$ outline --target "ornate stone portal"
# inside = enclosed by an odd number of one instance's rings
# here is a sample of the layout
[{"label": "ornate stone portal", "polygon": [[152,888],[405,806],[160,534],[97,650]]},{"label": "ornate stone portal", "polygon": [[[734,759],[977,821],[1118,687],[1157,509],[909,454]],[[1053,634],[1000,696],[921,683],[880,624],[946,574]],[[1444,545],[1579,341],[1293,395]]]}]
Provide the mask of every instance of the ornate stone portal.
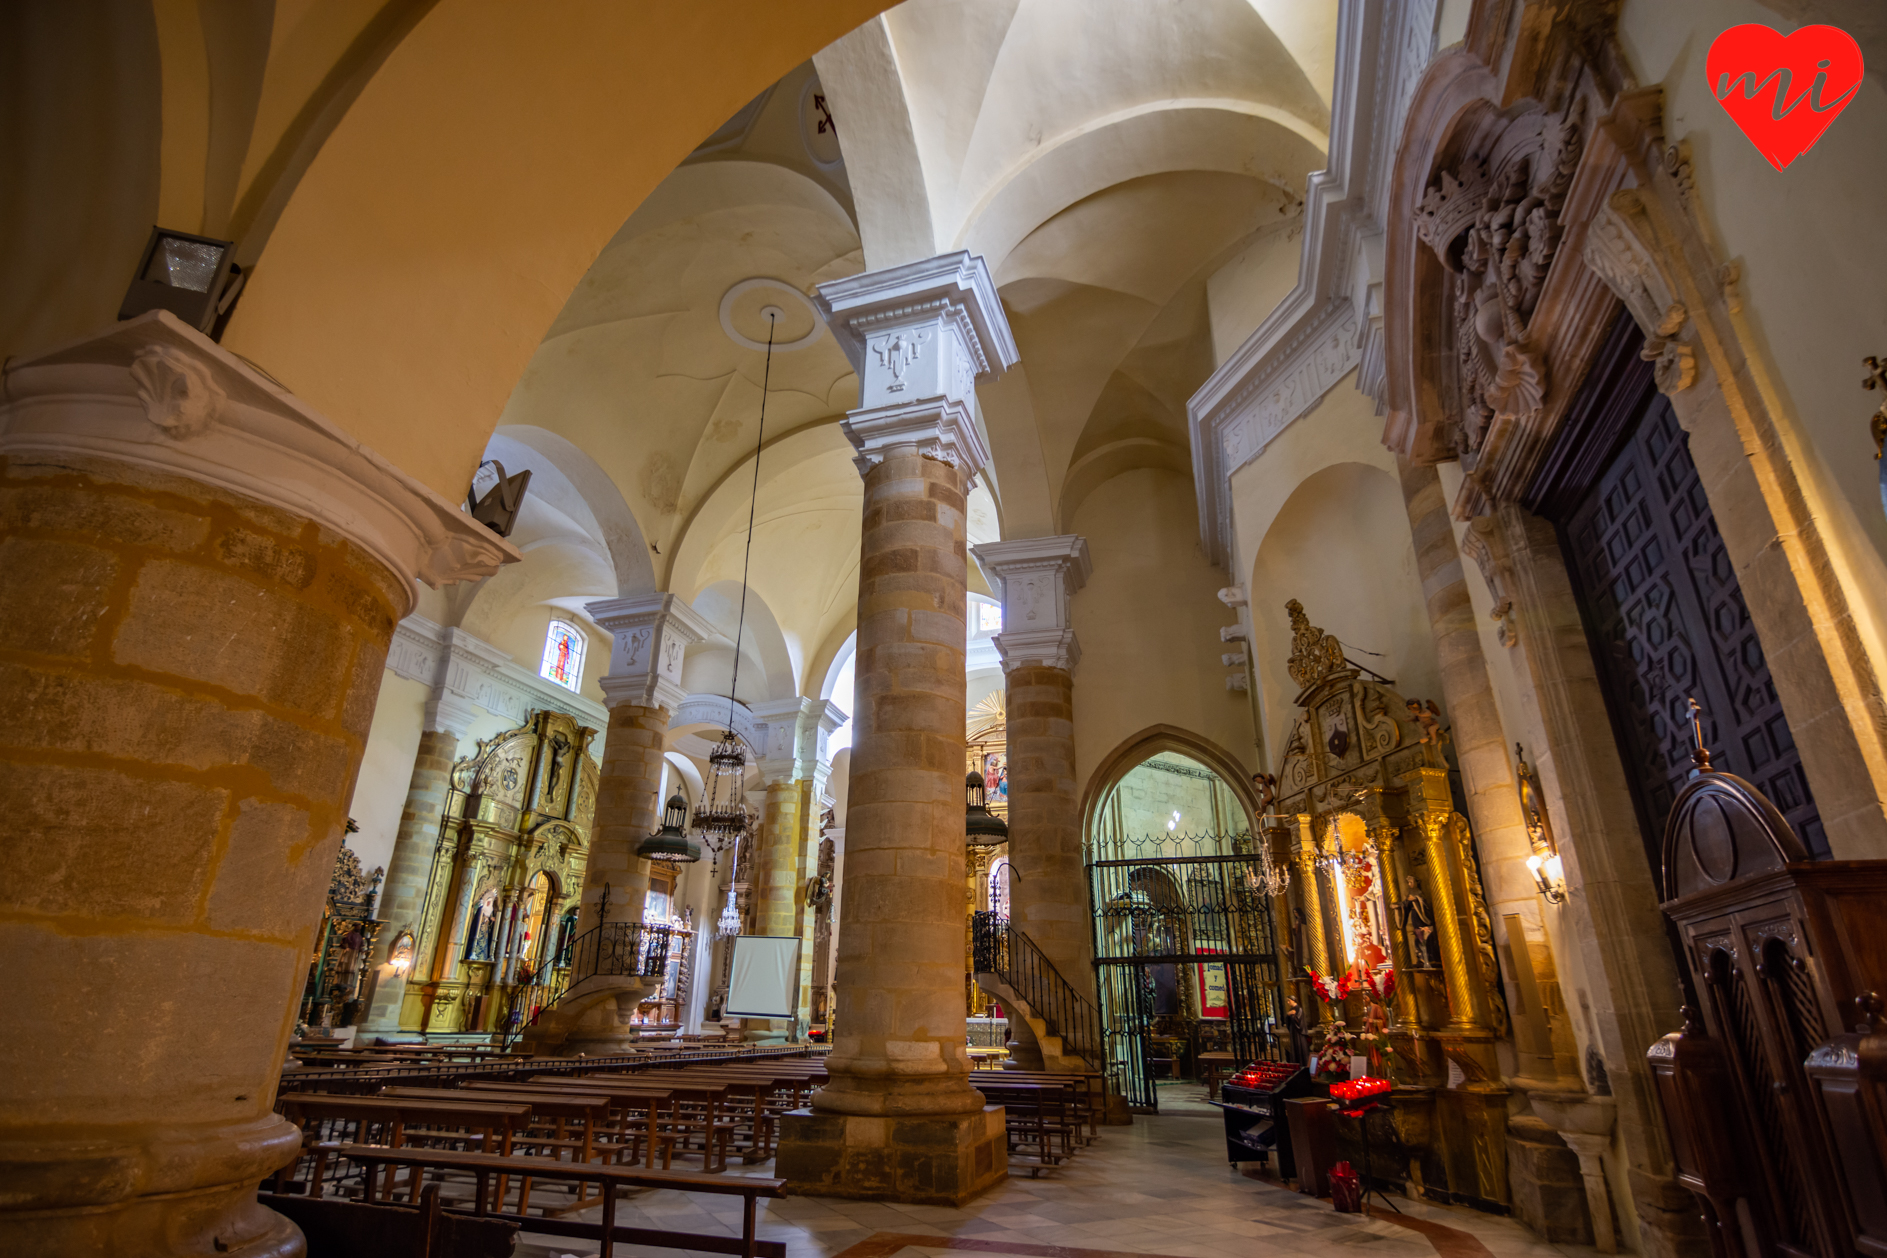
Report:
[{"label": "ornate stone portal", "polygon": [[394,926],[415,933],[413,980],[407,984],[400,1028],[407,1031],[500,1033],[555,1000],[565,982],[597,797],[598,769],[587,752],[597,732],[560,712],[537,712],[523,725],[480,742],[475,755],[454,764],[442,826],[419,922]]},{"label": "ornate stone portal", "polygon": [[[1347,660],[1340,641],[1312,625],[1299,602],[1286,604],[1294,628],[1289,674],[1302,689],[1278,774],[1277,801],[1266,822],[1274,861],[1295,864],[1292,892],[1301,915],[1294,956],[1299,1002],[1307,1007],[1315,995],[1306,966],[1331,980],[1349,969],[1393,965],[1398,977],[1387,1032],[1387,1066],[1395,1084],[1392,1122],[1410,1186],[1436,1198],[1504,1209],[1508,1203],[1505,1139],[1508,1087],[1502,1082],[1494,1042],[1509,1034],[1486,899],[1469,824],[1456,807],[1445,750],[1448,734],[1433,703],[1407,699]],[[1319,1022],[1362,1030],[1371,1013],[1360,984],[1348,997],[1319,1005]]]}]

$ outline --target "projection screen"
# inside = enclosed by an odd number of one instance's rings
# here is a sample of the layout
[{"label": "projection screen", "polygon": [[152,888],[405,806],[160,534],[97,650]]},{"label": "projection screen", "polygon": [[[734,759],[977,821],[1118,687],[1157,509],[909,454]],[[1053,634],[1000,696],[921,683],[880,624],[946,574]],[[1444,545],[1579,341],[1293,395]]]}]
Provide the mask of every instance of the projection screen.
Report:
[{"label": "projection screen", "polygon": [[797,1014],[800,938],[793,936],[780,937],[743,935],[734,938],[729,989],[723,1013],[728,1016],[794,1018]]}]

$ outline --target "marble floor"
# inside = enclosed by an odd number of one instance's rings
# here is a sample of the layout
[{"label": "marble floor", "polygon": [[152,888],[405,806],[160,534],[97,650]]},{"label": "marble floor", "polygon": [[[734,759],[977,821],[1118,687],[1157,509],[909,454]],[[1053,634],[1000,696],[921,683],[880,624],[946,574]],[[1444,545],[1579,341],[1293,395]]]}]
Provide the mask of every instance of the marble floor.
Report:
[{"label": "marble floor", "polygon": [[[1033,1180],[1023,1173],[960,1209],[801,1197],[765,1202],[761,1238],[785,1242],[787,1258],[951,1258],[962,1251],[1034,1258],[1109,1258],[1113,1255],[1167,1255],[1173,1258],[1248,1258],[1253,1254],[1310,1255],[1351,1251],[1377,1258],[1549,1258],[1597,1253],[1589,1247],[1546,1245],[1514,1220],[1394,1197],[1403,1219],[1373,1199],[1372,1217],[1336,1214],[1328,1203],[1235,1173],[1224,1161],[1222,1130],[1215,1116],[1138,1116],[1131,1127],[1112,1127],[1072,1161]],[[624,1196],[617,1212],[621,1224],[739,1236],[739,1203],[660,1190]],[[526,1231],[515,1258],[554,1258],[595,1254],[596,1243],[533,1236]],[[736,1166],[729,1173],[771,1174],[771,1165]],[[627,1252],[682,1257],[684,1252],[637,1248]]]}]

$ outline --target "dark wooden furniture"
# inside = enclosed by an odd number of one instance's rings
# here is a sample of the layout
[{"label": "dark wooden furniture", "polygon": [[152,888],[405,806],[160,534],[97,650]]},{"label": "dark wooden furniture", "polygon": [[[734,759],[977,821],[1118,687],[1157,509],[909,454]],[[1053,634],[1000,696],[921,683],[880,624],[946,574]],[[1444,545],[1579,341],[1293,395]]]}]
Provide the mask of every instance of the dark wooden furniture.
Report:
[{"label": "dark wooden furniture", "polygon": [[1698,1004],[1685,1029],[1653,1046],[1648,1054],[1682,1180],[1694,1193],[1719,1245],[1741,1254],[1739,1203],[1749,1212],[1762,1251],[1818,1258],[1887,1251],[1874,1240],[1872,1213],[1857,1214],[1856,1200],[1877,1193],[1887,1133],[1842,1091],[1859,1089],[1840,1074],[1842,1054],[1822,1047],[1855,1039],[1842,1034],[1857,999],[1887,987],[1887,861],[1813,861],[1778,809],[1749,781],[1712,769],[1708,753],[1699,749],[1692,777],[1674,799],[1663,842],[1664,911],[1676,926]]},{"label": "dark wooden furniture", "polygon": [[[379,1167],[408,1168],[409,1197],[417,1202],[426,1170],[467,1174],[476,1182],[470,1214],[524,1224],[531,1232],[600,1240],[599,1258],[613,1258],[616,1242],[760,1258],[785,1258],[785,1243],[759,1241],[756,1232],[756,1200],[785,1197],[783,1180],[763,1177],[706,1175],[564,1162],[549,1159],[349,1144],[333,1148],[334,1157],[365,1167],[365,1200],[370,1204],[382,1199],[377,1184],[394,1176],[378,1174]],[[740,1238],[618,1226],[615,1222],[616,1194],[621,1187],[665,1188],[743,1198],[743,1232]],[[554,1181],[599,1185],[602,1197],[601,1224],[506,1212],[504,1199],[492,1189],[506,1179]]]}]

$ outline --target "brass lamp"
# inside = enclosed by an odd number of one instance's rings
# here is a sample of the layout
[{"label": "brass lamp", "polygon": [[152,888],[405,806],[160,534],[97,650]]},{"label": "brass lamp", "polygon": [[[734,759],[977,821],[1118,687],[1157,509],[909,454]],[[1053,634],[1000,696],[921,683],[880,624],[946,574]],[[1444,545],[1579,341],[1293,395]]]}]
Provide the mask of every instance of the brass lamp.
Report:
[{"label": "brass lamp", "polygon": [[687,838],[688,807],[685,799],[678,790],[666,803],[660,830],[641,840],[636,850],[637,857],[671,865],[697,863],[701,855],[701,847]]},{"label": "brass lamp", "polygon": [[1562,863],[1535,769],[1525,760],[1522,746],[1516,743],[1516,778],[1525,822],[1532,851],[1526,863],[1540,893],[1549,904],[1561,904],[1567,899]]},{"label": "brass lamp", "polygon": [[971,769],[966,778],[966,846],[973,849],[998,847],[1008,841],[1008,828],[1003,819],[989,812],[986,800],[986,783],[981,773]]}]

